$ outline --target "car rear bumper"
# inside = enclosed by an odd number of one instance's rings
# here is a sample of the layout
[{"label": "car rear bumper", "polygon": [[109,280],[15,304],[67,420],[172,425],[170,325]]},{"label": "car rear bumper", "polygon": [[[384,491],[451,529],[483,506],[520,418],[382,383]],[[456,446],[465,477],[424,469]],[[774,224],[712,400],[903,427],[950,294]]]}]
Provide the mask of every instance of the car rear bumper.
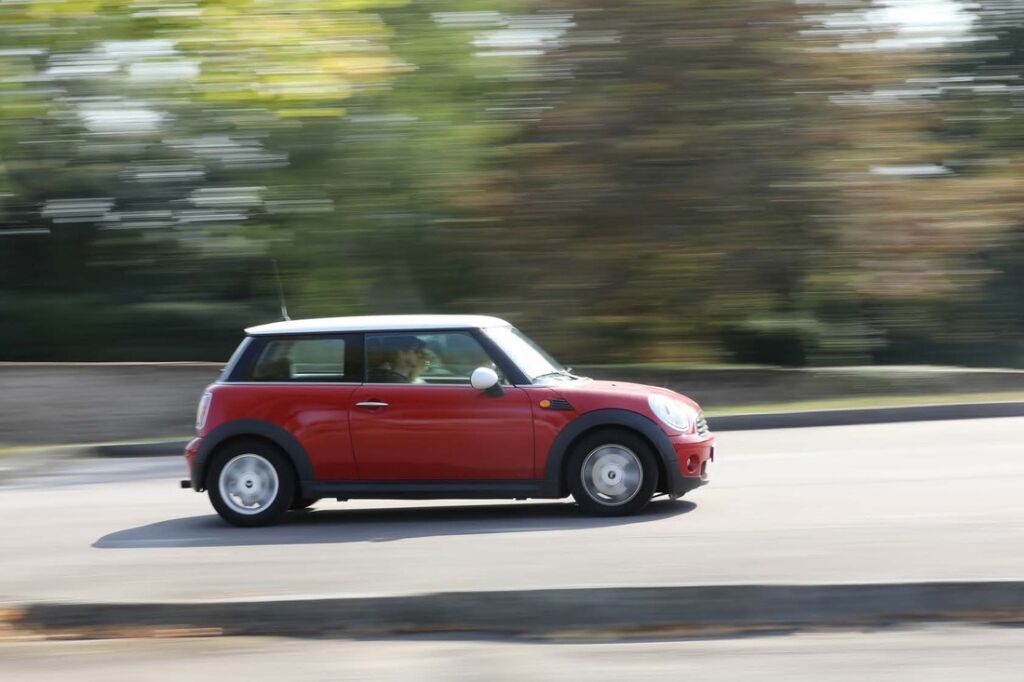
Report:
[{"label": "car rear bumper", "polygon": [[[190,472],[190,487],[197,492],[202,492],[202,482],[197,479],[195,468],[195,461],[203,439],[198,437],[191,440],[186,446],[184,452],[184,456]],[[182,487],[186,487],[183,482]]]}]

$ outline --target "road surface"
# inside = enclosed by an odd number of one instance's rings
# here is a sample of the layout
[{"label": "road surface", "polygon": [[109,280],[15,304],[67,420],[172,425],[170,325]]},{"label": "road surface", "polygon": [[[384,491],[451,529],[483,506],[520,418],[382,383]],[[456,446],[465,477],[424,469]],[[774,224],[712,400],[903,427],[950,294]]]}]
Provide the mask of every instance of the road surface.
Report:
[{"label": "road surface", "polygon": [[759,583],[828,583],[1024,579],[1024,418],[993,419],[721,433],[711,483],[682,500],[654,502],[644,514],[633,518],[605,520],[581,517],[570,502],[322,502],[310,513],[295,513],[283,526],[244,530],[224,525],[213,513],[206,497],[177,487],[186,470],[178,458],[88,460],[42,477],[10,481],[0,489],[0,602],[55,601],[158,601],[360,596],[467,590]]},{"label": "road surface", "polygon": [[905,682],[917,679],[932,682],[1019,682],[1024,665],[1024,629],[969,627],[935,628],[858,633],[832,632],[749,638],[668,642],[540,643],[413,638],[388,641],[358,641],[232,638],[55,642],[0,642],[0,667],[6,679],[27,682],[73,679],[82,682],[118,680],[220,680],[275,681],[306,680],[406,682],[503,682],[515,680],[554,680],[598,682],[689,680],[704,682],[790,682],[797,679],[818,682]]}]

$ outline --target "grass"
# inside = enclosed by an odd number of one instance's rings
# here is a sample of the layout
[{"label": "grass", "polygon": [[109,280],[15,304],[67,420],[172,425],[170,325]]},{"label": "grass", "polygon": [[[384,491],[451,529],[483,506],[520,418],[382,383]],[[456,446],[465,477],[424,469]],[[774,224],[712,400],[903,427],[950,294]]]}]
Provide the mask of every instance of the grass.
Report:
[{"label": "grass", "polygon": [[902,406],[1024,401],[1024,391],[1003,392],[906,395],[900,396],[864,396],[776,403],[768,403],[715,407],[709,407],[704,410],[709,417],[753,413],[774,413],[851,408],[893,407]]},{"label": "grass", "polygon": [[667,362],[593,364],[581,363],[576,367],[582,374],[592,370],[649,371],[733,371],[737,372],[752,371],[767,371],[783,374],[830,375],[839,374],[845,375],[849,374],[886,377],[913,375],[928,376],[943,374],[997,373],[1010,374],[1024,374],[1024,369],[1018,368],[988,367],[969,367],[946,365],[835,365],[791,367],[787,366],[752,364],[691,362]]}]

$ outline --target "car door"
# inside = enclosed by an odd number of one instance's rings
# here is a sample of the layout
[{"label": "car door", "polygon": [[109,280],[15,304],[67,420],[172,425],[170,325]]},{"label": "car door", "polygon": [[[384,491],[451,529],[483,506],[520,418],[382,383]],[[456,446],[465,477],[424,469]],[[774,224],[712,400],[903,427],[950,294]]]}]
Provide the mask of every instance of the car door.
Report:
[{"label": "car door", "polygon": [[318,334],[301,335],[260,336],[253,340],[232,373],[229,385],[244,384],[244,393],[236,392],[232,403],[234,412],[226,418],[258,420],[279,426],[296,440],[308,456],[317,480],[351,480],[358,477],[351,441],[348,413],[351,407],[351,395],[361,384],[363,377],[361,334]]},{"label": "car door", "polygon": [[[529,398],[525,391],[502,381],[501,391],[484,392],[473,388],[468,382],[473,369],[481,366],[498,367],[470,331],[427,331],[393,333],[367,334],[365,341],[368,381],[351,395],[350,430],[360,479],[368,481],[414,481],[521,480],[533,477],[533,427]],[[413,351],[400,348],[418,345],[429,364],[417,371],[408,372]]]}]

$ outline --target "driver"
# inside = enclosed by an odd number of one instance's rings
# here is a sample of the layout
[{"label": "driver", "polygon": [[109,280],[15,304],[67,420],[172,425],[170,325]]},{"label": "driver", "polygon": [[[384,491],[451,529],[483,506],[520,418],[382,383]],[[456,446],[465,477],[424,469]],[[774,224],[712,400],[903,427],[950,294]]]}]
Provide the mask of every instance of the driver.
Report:
[{"label": "driver", "polygon": [[371,363],[368,378],[369,383],[415,383],[428,364],[426,345],[420,338],[412,335],[395,335],[379,339],[380,346]]}]

